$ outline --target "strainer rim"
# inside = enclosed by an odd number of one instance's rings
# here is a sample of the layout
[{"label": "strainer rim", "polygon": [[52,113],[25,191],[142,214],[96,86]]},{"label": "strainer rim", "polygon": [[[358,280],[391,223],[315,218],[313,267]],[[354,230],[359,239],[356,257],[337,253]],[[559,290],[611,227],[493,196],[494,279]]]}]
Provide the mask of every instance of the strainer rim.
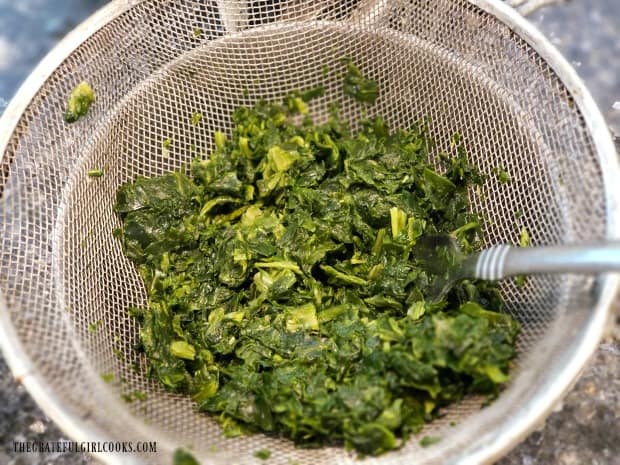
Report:
[{"label": "strainer rim", "polygon": [[[515,446],[545,418],[575,382],[600,342],[620,280],[617,275],[608,274],[600,276],[600,292],[597,305],[592,309],[592,316],[575,344],[570,361],[560,372],[562,376],[555,378],[524,405],[518,416],[503,424],[501,428],[479,438],[471,448],[460,451],[457,463],[490,463],[504,455]],[[472,4],[493,16],[510,28],[544,59],[570,93],[581,113],[592,138],[602,170],[606,205],[607,239],[620,239],[620,193],[613,190],[611,180],[620,178],[620,166],[615,148],[603,116],[583,82],[571,65],[537,28],[515,10],[500,0],[467,0]],[[64,432],[77,441],[109,440],[110,436],[97,425],[67,409],[51,390],[47,389],[45,381],[34,368],[16,333],[3,293],[0,290],[0,348],[14,377],[21,383],[41,408]],[[20,120],[32,100],[61,63],[97,31],[116,18],[144,0],[113,0],[80,24],[46,55],[18,90],[0,119],[0,152],[4,158],[9,143]],[[96,457],[108,465],[137,464],[147,463],[136,455],[126,454],[94,453]]]},{"label": "strainer rim", "polygon": [[[60,429],[77,442],[108,441],[112,439],[106,432],[88,420],[81,417],[65,407],[64,403],[46,386],[46,382],[35,369],[17,334],[12,322],[4,294],[0,289],[0,350],[15,380],[23,386],[39,407]],[[71,31],[41,60],[19,88],[9,103],[0,119],[0,161],[4,158],[11,139],[24,113],[41,88],[63,62],[89,38],[99,30],[119,16],[144,0],[113,0],[95,12]],[[107,465],[147,465],[144,461],[132,454],[104,453],[91,454]]]},{"label": "strainer rim", "polygon": [[[619,274],[608,273],[600,276],[600,285],[597,305],[592,309],[592,317],[587,320],[587,326],[579,334],[581,339],[572,344],[572,354],[565,354],[568,361],[546,387],[542,388],[523,405],[518,415],[511,417],[510,422],[504,422],[498,430],[488,432],[467,449],[457,463],[464,465],[475,463],[492,463],[506,454],[539,426],[561,401],[577,380],[596,350],[603,336],[611,314],[610,310],[620,284]],[[507,25],[542,57],[569,91],[583,117],[597,151],[598,159],[601,165],[606,206],[606,240],[616,240],[620,238],[620,193],[612,188],[612,180],[620,177],[620,166],[617,152],[607,125],[603,116],[584,82],[562,54],[533,24],[508,5],[498,0],[468,0],[484,11],[493,15],[500,21]]]}]

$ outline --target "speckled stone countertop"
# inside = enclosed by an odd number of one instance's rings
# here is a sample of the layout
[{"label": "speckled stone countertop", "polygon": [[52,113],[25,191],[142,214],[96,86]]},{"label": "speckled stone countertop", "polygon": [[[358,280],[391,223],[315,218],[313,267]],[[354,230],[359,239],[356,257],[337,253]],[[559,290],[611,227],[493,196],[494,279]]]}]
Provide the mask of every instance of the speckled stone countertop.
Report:
[{"label": "speckled stone countertop", "polygon": [[[496,465],[620,465],[620,321],[616,321],[612,333],[601,345],[579,381],[541,429],[533,433]],[[613,133],[620,137],[620,0],[569,0],[543,8],[529,17],[568,58],[585,81],[606,117]],[[0,0],[0,114],[22,80],[57,39],[102,4],[105,0]],[[14,379],[0,355],[0,465],[81,465],[98,463],[87,455],[63,454],[13,453],[13,441],[56,441],[69,438],[45,416],[26,392]],[[506,0],[516,4],[521,0]]]}]

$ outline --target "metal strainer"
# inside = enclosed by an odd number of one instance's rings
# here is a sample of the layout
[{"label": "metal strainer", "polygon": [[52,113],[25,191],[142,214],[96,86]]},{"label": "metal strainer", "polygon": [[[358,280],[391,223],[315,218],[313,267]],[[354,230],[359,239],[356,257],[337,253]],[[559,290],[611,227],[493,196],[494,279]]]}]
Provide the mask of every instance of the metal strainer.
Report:
[{"label": "metal strainer", "polygon": [[[34,72],[5,113],[0,126],[0,344],[13,371],[45,411],[76,441],[157,441],[157,453],[107,453],[100,456],[106,463],[171,463],[171,453],[177,446],[190,447],[205,464],[254,463],[257,449],[271,449],[270,463],[308,465],[357,462],[357,458],[340,448],[298,449],[288,440],[260,435],[226,440],[212,418],[196,412],[189,398],[168,393],[143,374],[145,360],[132,349],[137,340],[137,324],[125,313],[128,305],[146,305],[145,287],[111,232],[120,224],[112,209],[116,188],[137,175],[154,176],[178,168],[197,155],[209,154],[214,130],[229,131],[231,109],[263,98],[275,99],[292,90],[324,85],[327,93],[309,108],[318,120],[326,116],[328,102],[342,100],[343,116],[353,123],[363,116],[360,104],[342,98],[342,56],[348,56],[381,85],[382,94],[370,114],[383,114],[393,127],[404,127],[428,115],[438,152],[446,148],[453,132],[459,130],[473,162],[491,177],[482,191],[470,194],[474,208],[488,215],[487,244],[516,242],[521,227],[528,227],[535,245],[619,238],[620,174],[614,148],[599,111],[575,73],[537,31],[501,2],[488,0],[137,0],[111,3],[72,33]],[[414,437],[401,450],[363,461],[369,464],[487,463],[497,459],[539,423],[576,378],[601,336],[617,281],[612,275],[595,278],[568,275],[531,277],[522,289],[507,281],[501,284],[511,313],[524,325],[511,384],[493,405],[480,409],[480,399],[471,398],[446,410],[444,416],[426,427],[422,434],[443,437],[439,444],[422,449]],[[87,117],[71,126],[63,122],[63,113],[70,90],[83,79],[91,84],[98,98]],[[496,183],[491,173],[499,164],[511,173],[511,183]],[[120,394],[145,391],[148,400],[125,403]],[[94,180],[85,175],[92,168],[104,169],[104,177]],[[191,114],[199,110],[204,116],[200,126],[191,125]],[[113,372],[115,381],[106,384],[100,377]],[[173,140],[169,151],[161,148],[165,138]]]}]

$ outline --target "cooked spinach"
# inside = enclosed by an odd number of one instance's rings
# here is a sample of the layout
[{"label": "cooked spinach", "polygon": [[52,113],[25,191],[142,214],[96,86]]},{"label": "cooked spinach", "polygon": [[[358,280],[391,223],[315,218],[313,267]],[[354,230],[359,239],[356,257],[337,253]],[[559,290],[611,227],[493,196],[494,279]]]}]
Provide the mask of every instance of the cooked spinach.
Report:
[{"label": "cooked spinach", "polygon": [[198,461],[192,454],[187,451],[179,448],[174,451],[173,456],[173,465],[201,465]]},{"label": "cooked spinach", "polygon": [[437,416],[441,408],[474,392],[493,397],[507,380],[511,360],[514,356],[518,324],[501,310],[502,300],[494,284],[465,281],[455,287],[441,304],[424,300],[433,278],[415,255],[416,240],[424,234],[453,233],[466,253],[477,248],[481,232],[481,216],[470,211],[467,190],[485,179],[469,162],[462,147],[441,157],[442,171],[428,163],[432,144],[424,123],[393,131],[381,117],[363,121],[358,132],[352,131],[334,109],[327,121],[316,125],[308,114],[307,100],[321,93],[321,89],[287,96],[282,103],[259,102],[253,108],[241,107],[234,112],[232,134],[214,133],[214,150],[207,159],[195,159],[187,169],[152,178],[140,177],[119,188],[115,207],[123,223],[117,232],[127,256],[135,263],[148,291],[148,307],[129,310],[140,323],[140,348],[149,360],[149,373],[168,389],[190,394],[200,410],[215,415],[228,436],[254,430],[287,437],[306,447],[338,442],[363,454],[379,454],[399,447],[404,439]]},{"label": "cooked spinach", "polygon": [[260,459],[263,460],[268,460],[271,455],[271,451],[268,449],[260,449],[262,450],[258,450],[254,455],[255,457]]},{"label": "cooked spinach", "polygon": [[419,442],[419,444],[423,447],[428,447],[440,441],[441,439],[440,437],[432,436],[424,436]]},{"label": "cooked spinach", "polygon": [[[520,231],[519,242],[519,247],[531,247],[531,240],[529,231],[526,227],[522,227]],[[515,278],[517,287],[521,288],[525,286],[527,280],[527,276],[523,275],[519,275]]]},{"label": "cooked spinach", "polygon": [[373,104],[379,96],[379,88],[376,82],[364,76],[358,67],[352,62],[350,58],[343,58],[342,60],[346,67],[346,71],[343,88],[345,94],[363,103]]},{"label": "cooked spinach", "polygon": [[89,84],[85,82],[81,82],[73,89],[68,100],[67,107],[64,115],[64,119],[67,123],[71,123],[75,122],[82,117],[86,115],[96,98],[94,91]]},{"label": "cooked spinach", "polygon": [[511,179],[510,175],[507,170],[503,168],[503,166],[499,165],[501,166],[495,167],[493,171],[497,179],[500,184],[505,184],[511,181]]},{"label": "cooked spinach", "polygon": [[87,175],[92,178],[97,178],[102,177],[104,173],[102,169],[96,168],[98,169],[92,169],[87,172]]},{"label": "cooked spinach", "polygon": [[101,379],[106,383],[111,383],[114,379],[114,374],[112,373],[102,373],[100,376]]}]

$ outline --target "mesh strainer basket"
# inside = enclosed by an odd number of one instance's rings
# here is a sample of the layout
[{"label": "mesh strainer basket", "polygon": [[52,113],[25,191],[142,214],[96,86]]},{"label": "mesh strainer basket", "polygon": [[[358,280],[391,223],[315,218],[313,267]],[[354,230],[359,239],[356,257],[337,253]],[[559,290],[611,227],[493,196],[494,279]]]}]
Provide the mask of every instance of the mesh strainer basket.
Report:
[{"label": "mesh strainer basket", "polygon": [[[138,0],[111,3],[67,37],[38,67],[6,111],[0,126],[0,311],[0,344],[14,373],[44,409],[73,439],[80,441],[157,441],[157,453],[101,453],[106,463],[170,463],[173,449],[188,446],[206,464],[256,463],[255,452],[263,447],[273,451],[268,463],[309,465],[358,462],[358,458],[340,448],[300,449],[287,440],[259,434],[227,440],[211,417],[196,412],[190,399],[167,392],[135,368],[146,363],[132,348],[137,341],[137,324],[125,313],[129,305],[145,305],[145,288],[111,231],[120,224],[112,209],[116,188],[137,175],[154,176],[180,167],[197,155],[209,153],[214,130],[229,131],[231,110],[260,98],[277,99],[290,91],[323,84],[327,93],[309,108],[320,121],[329,102],[341,97],[340,57],[350,56],[383,90],[371,113],[384,115],[392,127],[403,127],[428,116],[438,152],[445,149],[454,131],[460,132],[472,160],[487,175],[500,164],[512,174],[510,184],[488,183],[481,193],[471,195],[474,208],[488,215],[487,244],[517,241],[520,227],[527,226],[536,245],[618,237],[619,172],[613,145],[600,113],[574,72],[542,36],[507,6],[490,0]],[[575,379],[600,338],[617,281],[613,276],[588,277],[567,275],[531,277],[522,289],[507,281],[502,284],[509,311],[524,325],[512,382],[493,405],[480,409],[480,399],[472,398],[450,408],[421,433],[444,438],[436,445],[422,449],[415,437],[400,450],[362,461],[369,464],[487,463],[497,459],[540,422]],[[69,91],[83,79],[91,84],[99,97],[86,118],[70,126],[62,121]],[[342,115],[353,124],[362,116],[358,103],[344,101]],[[120,395],[138,390],[147,393],[147,400],[126,404]],[[105,176],[95,181],[85,174],[91,167],[103,168]],[[195,110],[205,115],[199,127],[189,122]],[[168,154],[161,151],[164,138],[174,140]],[[101,373],[114,373],[116,382],[104,383]],[[89,325],[100,321],[99,331],[89,331]]]}]

